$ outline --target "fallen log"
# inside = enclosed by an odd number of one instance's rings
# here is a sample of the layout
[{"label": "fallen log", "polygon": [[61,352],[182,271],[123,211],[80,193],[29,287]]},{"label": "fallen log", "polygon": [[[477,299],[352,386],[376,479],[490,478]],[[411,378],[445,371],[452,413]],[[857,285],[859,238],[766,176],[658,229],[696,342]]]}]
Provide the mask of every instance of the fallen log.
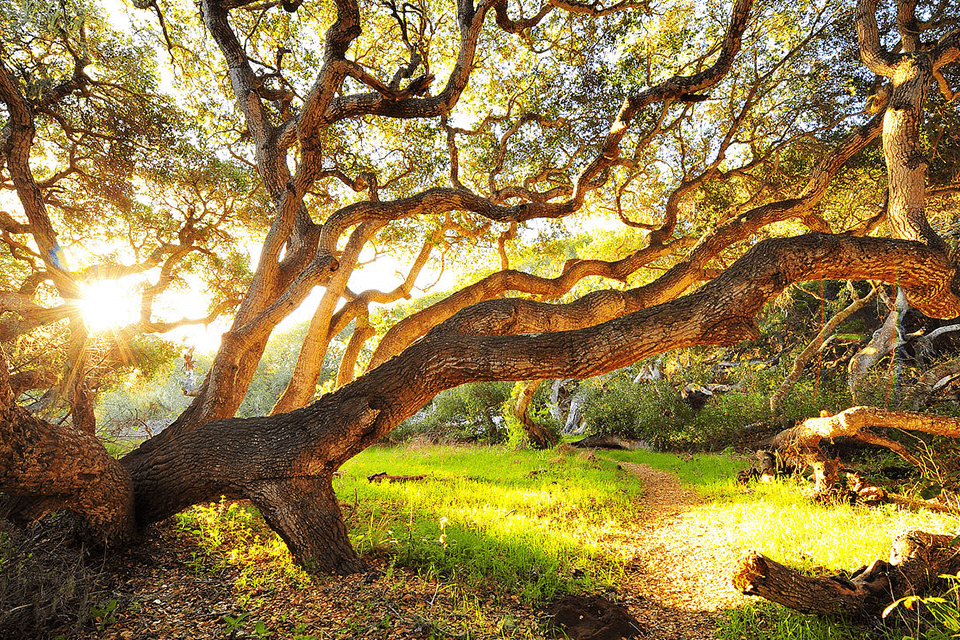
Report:
[{"label": "fallen log", "polygon": [[380,472],[369,475],[367,478],[369,482],[378,483],[383,481],[390,482],[400,482],[417,481],[425,479],[428,476],[424,474],[418,475],[390,475],[385,472]]},{"label": "fallen log", "polygon": [[824,411],[819,418],[811,418],[781,432],[771,440],[771,445],[787,458],[801,460],[814,471],[815,493],[826,496],[834,493],[839,481],[840,462],[828,455],[820,446],[822,441],[845,437],[869,444],[884,447],[897,454],[912,465],[921,466],[921,461],[900,443],[870,431],[869,427],[893,428],[908,431],[915,431],[952,438],[960,438],[960,419],[951,417],[903,411],[891,411],[874,407],[859,406],[849,408],[835,415]]},{"label": "fallen log", "polygon": [[735,588],[743,594],[761,597],[803,613],[861,619],[880,617],[886,607],[898,599],[908,596],[924,596],[935,591],[944,582],[939,576],[956,574],[960,568],[957,537],[914,530],[899,534],[894,540],[888,561],[878,559],[870,565],[863,567],[848,577],[841,575],[814,577],[804,575],[751,550],[742,557],[732,578]]},{"label": "fallen log", "polygon": [[618,450],[634,450],[640,448],[647,448],[648,445],[642,441],[623,438],[612,435],[605,435],[603,436],[589,436],[576,441],[568,442],[571,446],[579,448],[611,449]]}]

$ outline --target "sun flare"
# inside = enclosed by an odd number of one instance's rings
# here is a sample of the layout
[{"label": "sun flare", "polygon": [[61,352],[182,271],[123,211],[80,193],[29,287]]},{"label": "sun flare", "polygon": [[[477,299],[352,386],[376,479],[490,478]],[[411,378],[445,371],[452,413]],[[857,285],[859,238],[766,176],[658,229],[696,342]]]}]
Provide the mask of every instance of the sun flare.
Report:
[{"label": "sun flare", "polygon": [[137,282],[125,282],[121,280],[107,280],[94,283],[83,288],[82,298],[79,303],[83,319],[88,328],[95,332],[102,332],[121,327],[135,322],[139,315],[139,297],[134,289]]}]

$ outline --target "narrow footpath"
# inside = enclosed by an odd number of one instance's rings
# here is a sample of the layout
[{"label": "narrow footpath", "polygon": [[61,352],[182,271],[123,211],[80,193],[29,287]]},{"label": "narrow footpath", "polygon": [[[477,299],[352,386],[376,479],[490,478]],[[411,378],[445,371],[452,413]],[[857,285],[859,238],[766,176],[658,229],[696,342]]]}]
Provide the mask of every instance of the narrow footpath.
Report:
[{"label": "narrow footpath", "polygon": [[715,624],[720,611],[747,603],[750,599],[737,593],[729,582],[733,569],[743,550],[727,540],[718,523],[712,521],[709,510],[700,496],[683,488],[676,475],[639,464],[622,462],[619,466],[642,479],[644,487],[644,514],[634,535],[619,539],[620,551],[630,558],[623,581],[619,586],[622,602],[645,627],[643,637],[653,640],[704,640],[714,638]]}]

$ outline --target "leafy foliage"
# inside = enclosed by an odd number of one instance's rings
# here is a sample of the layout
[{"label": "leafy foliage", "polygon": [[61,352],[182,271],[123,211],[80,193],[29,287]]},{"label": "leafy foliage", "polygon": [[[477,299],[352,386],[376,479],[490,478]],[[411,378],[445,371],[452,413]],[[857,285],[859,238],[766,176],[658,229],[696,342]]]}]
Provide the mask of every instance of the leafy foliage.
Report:
[{"label": "leafy foliage", "polygon": [[406,421],[391,434],[391,439],[402,440],[420,433],[435,442],[482,442],[488,444],[499,444],[507,438],[507,428],[501,413],[501,406],[510,396],[512,385],[507,382],[466,384],[440,393],[420,412]]}]

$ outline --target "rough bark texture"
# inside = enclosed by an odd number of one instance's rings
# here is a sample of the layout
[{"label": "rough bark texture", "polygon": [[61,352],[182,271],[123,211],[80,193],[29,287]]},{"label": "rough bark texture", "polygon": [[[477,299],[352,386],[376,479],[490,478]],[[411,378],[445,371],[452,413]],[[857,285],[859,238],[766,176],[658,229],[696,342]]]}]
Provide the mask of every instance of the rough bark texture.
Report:
[{"label": "rough bark texture", "polygon": [[282,538],[294,555],[296,562],[309,571],[343,574],[357,573],[366,570],[367,566],[356,554],[349,541],[336,496],[332,487],[332,476],[328,474],[317,476],[304,476],[262,481],[251,487],[249,498],[257,505],[267,522]]},{"label": "rough bark texture", "polygon": [[[465,212],[510,226],[538,218],[561,218],[582,208],[587,198],[622,161],[621,144],[644,109],[659,104],[661,123],[670,106],[714,87],[728,74],[739,51],[753,2],[735,0],[724,39],[691,75],[676,75],[625,98],[593,156],[576,161],[581,172],[551,196],[523,198],[520,190],[483,196],[463,188],[451,166],[451,185],[381,201],[375,178],[338,176],[347,187],[368,196],[331,213],[321,224],[312,221],[303,200],[323,176],[329,126],[342,120],[377,117],[446,119],[468,84],[485,19],[491,9],[507,31],[530,29],[544,14],[520,23],[509,18],[503,2],[458,1],[455,22],[461,40],[444,86],[430,96],[433,77],[428,74],[401,87],[402,75],[389,85],[374,78],[345,54],[361,30],[360,7],[352,0],[334,0],[335,20],[325,34],[324,52],[314,80],[296,115],[278,115],[261,94],[263,81],[228,19],[237,2],[200,1],[203,24],[223,54],[235,100],[252,144],[256,167],[270,200],[272,220],[254,276],[203,384],[177,423],[115,463],[88,433],[61,431],[18,410],[4,368],[1,386],[0,489],[57,499],[80,512],[96,539],[124,540],[134,528],[165,518],[192,504],[222,496],[252,499],[301,564],[317,571],[350,572],[364,568],[349,544],[330,479],[342,463],[383,437],[442,390],[473,381],[581,378],[605,373],[665,351],[700,345],[729,345],[759,336],[753,320],[766,303],[796,281],[831,278],[884,281],[903,287],[913,305],[928,316],[953,317],[960,314],[956,269],[922,212],[925,166],[918,136],[926,89],[940,65],[958,58],[956,37],[930,47],[910,45],[896,56],[880,48],[873,1],[860,0],[856,20],[865,63],[894,84],[889,108],[846,137],[818,163],[797,196],[742,210],[702,236],[686,257],[651,284],[623,291],[596,291],[568,304],[489,298],[513,287],[546,295],[566,292],[581,274],[599,272],[619,279],[668,252],[680,202],[704,176],[717,174],[724,155],[719,152],[701,177],[687,177],[665,205],[663,225],[651,231],[648,246],[620,262],[572,264],[554,281],[512,272],[500,274],[431,312],[430,321],[411,320],[403,337],[390,336],[368,373],[308,406],[300,407],[314,393],[316,368],[333,329],[361,314],[358,304],[334,314],[339,299],[351,297],[345,282],[360,248],[384,224],[417,216]],[[889,223],[898,240],[831,235],[813,211],[841,167],[882,132],[890,180]],[[232,419],[251,381],[271,331],[317,286],[328,287],[296,377],[271,417]],[[29,106],[11,85],[9,74],[0,66],[0,95],[11,121],[3,131],[6,166],[28,214],[42,261],[64,295],[71,285],[56,260],[57,241],[28,164],[34,129]],[[820,231],[795,238],[763,240],[711,281],[690,294],[691,286],[715,275],[710,265],[732,244],[754,238],[765,226],[795,218]],[[829,433],[860,430],[875,415],[861,408],[821,423],[808,422],[797,432],[800,443],[811,443]],[[930,432],[958,432],[955,425],[897,413],[896,420]],[[350,94],[348,77],[372,90]],[[728,148],[737,133],[732,128],[720,148]],[[821,474],[827,484],[833,471],[826,462]],[[338,250],[352,227],[349,250]]]},{"label": "rough bark texture", "polygon": [[816,448],[822,440],[840,437],[856,437],[862,429],[870,427],[890,427],[950,437],[960,437],[960,419],[950,417],[903,411],[892,411],[871,407],[852,407],[835,415],[809,419],[777,436],[777,441],[785,443],[789,442],[801,448]]},{"label": "rough bark texture", "polygon": [[82,536],[94,545],[121,544],[132,539],[135,532],[133,517],[133,485],[130,477],[93,434],[65,425],[56,426],[41,420],[27,411],[15,405],[4,358],[0,357],[0,490],[18,498],[42,499],[43,508],[27,510],[34,517],[40,517],[51,509],[68,508],[81,516]]},{"label": "rough bark texture", "polygon": [[876,561],[868,567],[863,567],[848,578],[843,576],[810,577],[788,568],[754,551],[749,552],[742,558],[733,578],[734,586],[744,594],[759,596],[804,613],[853,618],[878,618],[885,608],[897,599],[910,595],[926,595],[935,587],[940,575],[955,574],[960,568],[960,557],[950,535],[936,535],[918,531],[909,531],[898,536],[893,543],[889,559]]},{"label": "rough bark texture", "polygon": [[673,245],[647,247],[623,259],[611,262],[598,260],[580,260],[568,262],[559,276],[552,279],[540,277],[514,270],[501,271],[459,290],[447,298],[421,311],[414,313],[391,326],[380,341],[368,366],[369,371],[400,352],[415,340],[462,309],[476,303],[500,297],[508,291],[519,291],[549,299],[562,297],[578,282],[589,276],[600,276],[625,281],[628,276],[647,264],[668,254],[674,249]]},{"label": "rough bark texture", "polygon": [[938,388],[940,384],[945,384],[960,372],[960,359],[955,359],[943,363],[932,368],[921,376],[916,385],[909,391],[904,399],[906,404],[916,410],[920,408]]}]

